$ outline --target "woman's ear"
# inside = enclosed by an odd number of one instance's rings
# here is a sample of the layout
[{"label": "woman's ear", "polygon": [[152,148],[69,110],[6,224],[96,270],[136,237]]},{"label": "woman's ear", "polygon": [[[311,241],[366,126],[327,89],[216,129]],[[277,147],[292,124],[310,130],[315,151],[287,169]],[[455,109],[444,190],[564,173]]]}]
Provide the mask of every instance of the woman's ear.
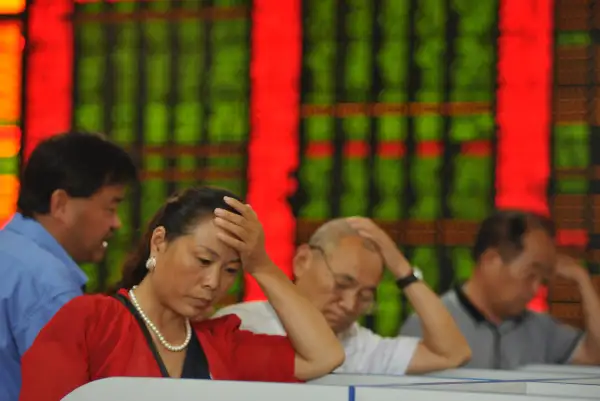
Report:
[{"label": "woman's ear", "polygon": [[152,235],[150,242],[150,251],[152,255],[158,254],[164,252],[166,245],[166,229],[162,226],[158,226],[160,227],[155,228]]}]

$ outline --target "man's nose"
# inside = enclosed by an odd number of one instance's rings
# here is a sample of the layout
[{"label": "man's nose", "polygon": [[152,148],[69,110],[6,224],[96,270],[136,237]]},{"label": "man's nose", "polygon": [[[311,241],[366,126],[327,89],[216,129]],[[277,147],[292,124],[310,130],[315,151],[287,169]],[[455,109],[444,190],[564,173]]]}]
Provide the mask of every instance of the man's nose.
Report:
[{"label": "man's nose", "polygon": [[115,215],[112,226],[113,230],[116,230],[121,228],[122,227],[122,223],[121,220],[118,215]]},{"label": "man's nose", "polygon": [[354,311],[356,307],[357,303],[357,299],[355,295],[351,293],[347,292],[343,294],[342,294],[339,305],[343,310],[347,313]]}]

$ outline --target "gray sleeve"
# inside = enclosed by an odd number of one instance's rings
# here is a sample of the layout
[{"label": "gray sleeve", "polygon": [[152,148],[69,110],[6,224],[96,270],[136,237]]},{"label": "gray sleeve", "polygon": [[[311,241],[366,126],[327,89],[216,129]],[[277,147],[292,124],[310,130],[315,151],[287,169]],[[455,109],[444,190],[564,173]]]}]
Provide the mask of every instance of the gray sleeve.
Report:
[{"label": "gray sleeve", "polygon": [[568,325],[561,323],[549,315],[538,315],[543,324],[541,325],[547,337],[546,348],[546,362],[550,364],[564,364],[569,363],[576,348],[583,336],[583,331]]},{"label": "gray sleeve", "polygon": [[399,335],[404,336],[417,337],[421,338],[423,334],[420,320],[418,316],[413,313],[404,323],[401,328]]}]

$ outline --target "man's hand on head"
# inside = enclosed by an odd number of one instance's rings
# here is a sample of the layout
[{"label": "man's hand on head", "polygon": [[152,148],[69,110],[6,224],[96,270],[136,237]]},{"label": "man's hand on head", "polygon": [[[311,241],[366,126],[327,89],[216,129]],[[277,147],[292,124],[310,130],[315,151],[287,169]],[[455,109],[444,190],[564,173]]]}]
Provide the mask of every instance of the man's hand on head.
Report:
[{"label": "man's hand on head", "polygon": [[557,257],[556,271],[556,275],[560,278],[562,278],[579,284],[582,280],[589,279],[589,274],[586,269],[581,266],[575,259],[567,255],[561,254]]},{"label": "man's hand on head", "polygon": [[363,217],[350,217],[346,219],[352,228],[356,230],[361,237],[371,240],[377,247],[387,267],[396,278],[406,277],[412,273],[411,265],[398,248],[396,244],[385,231],[375,224],[371,219]]}]

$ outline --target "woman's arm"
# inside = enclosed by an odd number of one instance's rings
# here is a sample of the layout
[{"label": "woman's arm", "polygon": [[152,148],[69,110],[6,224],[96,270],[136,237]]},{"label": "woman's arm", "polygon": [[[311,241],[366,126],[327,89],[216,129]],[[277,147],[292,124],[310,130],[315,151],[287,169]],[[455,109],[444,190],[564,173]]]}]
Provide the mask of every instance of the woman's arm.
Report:
[{"label": "woman's arm", "polygon": [[310,302],[298,293],[294,285],[289,279],[269,258],[265,249],[264,232],[256,214],[249,205],[245,205],[234,199],[226,197],[225,202],[238,211],[239,215],[223,209],[215,209],[215,224],[225,231],[217,234],[218,238],[239,252],[244,270],[255,278],[267,297],[282,323],[296,353],[295,364],[295,376],[301,380],[308,380],[327,374],[343,363],[344,357],[344,350],[323,316]]},{"label": "woman's arm", "polygon": [[320,312],[305,298],[298,292],[295,286],[283,272],[273,264],[260,268],[252,275],[257,281],[277,314],[296,352],[295,365],[295,376],[301,380],[309,380],[328,374],[344,362],[344,349]]}]

